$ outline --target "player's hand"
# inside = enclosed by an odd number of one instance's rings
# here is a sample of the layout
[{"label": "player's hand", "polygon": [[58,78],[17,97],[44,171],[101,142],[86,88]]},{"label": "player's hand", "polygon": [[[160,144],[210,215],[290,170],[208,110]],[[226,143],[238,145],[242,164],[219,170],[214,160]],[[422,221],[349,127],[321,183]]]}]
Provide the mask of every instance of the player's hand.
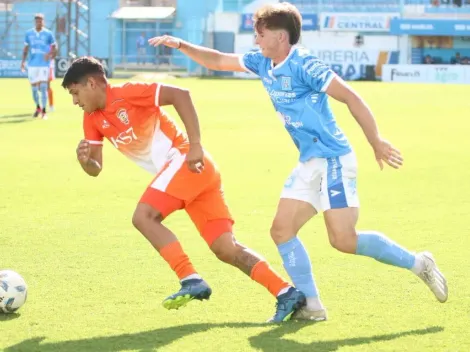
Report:
[{"label": "player's hand", "polygon": [[392,146],[388,141],[380,139],[373,147],[376,159],[382,171],[384,166],[383,162],[396,169],[397,169],[403,165],[403,159],[399,150]]},{"label": "player's hand", "polygon": [[202,147],[200,143],[196,143],[194,144],[190,144],[190,148],[188,153],[186,157],[186,161],[190,170],[193,172],[197,173],[201,173],[204,169],[204,152]]},{"label": "player's hand", "polygon": [[165,45],[165,46],[177,49],[180,47],[181,43],[181,39],[172,36],[166,35],[162,35],[164,36],[160,36],[154,37],[148,40],[149,44],[155,47],[159,46],[160,45]]},{"label": "player's hand", "polygon": [[51,59],[52,57],[51,53],[47,53],[44,55],[44,59],[47,61]]},{"label": "player's hand", "polygon": [[21,72],[25,72],[26,71],[25,66],[25,62],[22,62],[21,65]]},{"label": "player's hand", "polygon": [[86,140],[81,140],[78,145],[78,146],[76,150],[77,155],[77,159],[82,163],[87,163],[90,158],[91,149],[90,146],[89,142]]}]

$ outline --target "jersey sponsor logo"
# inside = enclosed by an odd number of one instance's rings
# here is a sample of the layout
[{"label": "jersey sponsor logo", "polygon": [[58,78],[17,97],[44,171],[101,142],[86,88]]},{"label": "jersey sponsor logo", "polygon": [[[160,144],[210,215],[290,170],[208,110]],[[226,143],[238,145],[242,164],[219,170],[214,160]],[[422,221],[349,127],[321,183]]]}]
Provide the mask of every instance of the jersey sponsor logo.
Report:
[{"label": "jersey sponsor logo", "polygon": [[284,103],[292,103],[296,101],[297,100],[297,96],[295,92],[289,92],[279,91],[266,87],[265,87],[273,103],[283,104]]},{"label": "jersey sponsor logo", "polygon": [[268,84],[271,85],[273,83],[272,79],[266,78],[268,77],[263,77],[263,81]]},{"label": "jersey sponsor logo", "polygon": [[129,121],[127,111],[124,109],[122,108],[118,110],[116,114],[117,118],[123,123],[127,125],[129,124]]},{"label": "jersey sponsor logo", "polygon": [[281,79],[281,87],[282,91],[291,91],[292,89],[292,81],[291,77],[286,76],[282,76]]},{"label": "jersey sponsor logo", "polygon": [[119,149],[119,145],[127,145],[131,143],[133,142],[131,141],[137,140],[137,137],[133,130],[133,127],[131,127],[125,131],[120,133],[117,137],[111,137],[110,140],[112,142],[116,149]]},{"label": "jersey sponsor logo", "polygon": [[292,121],[292,120],[291,116],[285,115],[279,112],[278,113],[278,114],[281,120],[285,125],[290,126],[294,128],[298,128],[303,127],[303,122],[301,121]]},{"label": "jersey sponsor logo", "polygon": [[108,121],[107,120],[103,120],[102,127],[104,129],[106,129],[110,127],[110,125]]}]

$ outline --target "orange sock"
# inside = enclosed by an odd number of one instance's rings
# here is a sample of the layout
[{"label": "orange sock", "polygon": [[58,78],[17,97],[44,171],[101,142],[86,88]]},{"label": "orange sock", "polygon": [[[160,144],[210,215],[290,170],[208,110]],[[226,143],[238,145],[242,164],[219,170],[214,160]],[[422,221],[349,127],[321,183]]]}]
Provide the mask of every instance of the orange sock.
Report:
[{"label": "orange sock", "polygon": [[250,277],[255,281],[267,288],[272,295],[276,297],[281,290],[290,286],[287,282],[283,280],[281,276],[272,269],[267,262],[263,261],[259,261],[252,269]]},{"label": "orange sock", "polygon": [[49,106],[53,106],[53,92],[51,88],[49,88],[48,91],[48,96]]},{"label": "orange sock", "polygon": [[192,274],[195,274],[196,272],[193,266],[188,257],[184,252],[178,240],[167,245],[159,251],[160,254],[163,258],[170,266],[171,268],[176,274],[180,280]]}]

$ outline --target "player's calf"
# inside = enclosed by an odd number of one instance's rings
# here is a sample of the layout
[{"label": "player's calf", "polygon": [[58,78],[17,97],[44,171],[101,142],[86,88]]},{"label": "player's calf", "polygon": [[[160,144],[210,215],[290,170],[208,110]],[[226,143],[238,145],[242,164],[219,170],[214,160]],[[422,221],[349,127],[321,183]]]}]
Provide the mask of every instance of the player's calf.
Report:
[{"label": "player's calf", "polygon": [[235,239],[232,233],[225,233],[215,240],[211,247],[212,250],[220,260],[232,265],[236,267],[249,276],[253,280],[265,287],[277,299],[276,314],[268,321],[275,322],[280,322],[290,320],[293,314],[301,307],[305,304],[305,295],[287,283],[280,275],[276,273],[264,259],[255,252],[239,243]]},{"label": "player's calf", "polygon": [[184,251],[180,243],[172,232],[161,223],[163,218],[162,214],[151,205],[143,203],[139,203],[134,213],[132,221],[134,226],[140,231],[160,254],[162,258],[166,261],[178,277],[181,283],[181,289],[174,294],[166,298],[163,302],[163,306],[168,309],[177,309],[184,306],[194,299],[199,300],[209,299],[212,292],[210,288],[194,268],[189,258]]}]

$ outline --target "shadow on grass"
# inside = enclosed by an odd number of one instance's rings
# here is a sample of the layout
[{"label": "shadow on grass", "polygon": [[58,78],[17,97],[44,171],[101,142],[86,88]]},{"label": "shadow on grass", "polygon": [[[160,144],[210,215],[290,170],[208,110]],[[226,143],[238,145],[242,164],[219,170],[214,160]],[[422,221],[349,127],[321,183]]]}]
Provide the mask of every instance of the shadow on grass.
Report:
[{"label": "shadow on grass", "polygon": [[8,314],[0,313],[0,322],[4,321],[8,321],[16,319],[20,317],[22,315],[18,313],[14,313]]},{"label": "shadow on grass", "polygon": [[[308,326],[308,323],[301,323],[293,322],[279,325],[269,325],[265,323],[249,323],[189,324],[164,328],[132,334],[124,334],[115,336],[97,337],[59,342],[44,342],[46,337],[28,339],[18,344],[5,348],[3,352],[35,351],[48,352],[66,351],[68,352],[89,351],[114,352],[126,350],[149,351],[163,347],[181,338],[197,333],[209,331],[214,328],[222,328],[243,329],[257,327],[273,327],[270,329],[248,339],[252,347],[266,352],[270,351],[293,351],[306,350],[318,352],[325,352],[336,351],[343,346],[353,346],[382,341],[388,341],[406,336],[431,334],[443,331],[443,327],[432,327],[381,335],[363,336],[353,338],[321,341],[317,341],[307,344],[296,342],[291,340],[283,339],[284,335],[295,333],[303,327]],[[194,351],[207,350],[209,346],[194,346]]]},{"label": "shadow on grass", "polygon": [[21,113],[23,114],[20,114],[0,115],[0,125],[3,124],[14,124],[30,122],[35,120],[37,119],[32,118],[32,114]]},{"label": "shadow on grass", "polygon": [[7,118],[21,118],[30,117],[33,115],[29,113],[22,113],[20,114],[16,114],[4,115],[0,115],[0,119]]}]

